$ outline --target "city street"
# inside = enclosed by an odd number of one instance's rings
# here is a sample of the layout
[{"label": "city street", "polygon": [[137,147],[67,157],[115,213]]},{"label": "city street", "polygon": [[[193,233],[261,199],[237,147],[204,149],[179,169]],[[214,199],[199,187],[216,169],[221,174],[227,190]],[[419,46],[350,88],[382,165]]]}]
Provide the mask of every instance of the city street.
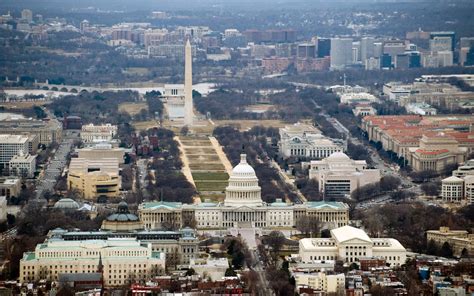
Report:
[{"label": "city street", "polygon": [[54,187],[56,183],[58,178],[63,171],[67,163],[66,159],[68,155],[72,149],[74,141],[79,137],[78,132],[64,131],[62,140],[54,154],[48,161],[45,165],[45,168],[42,175],[38,179],[36,185],[36,201],[40,203],[45,202],[42,198],[45,192],[49,191],[52,192],[54,191]]}]

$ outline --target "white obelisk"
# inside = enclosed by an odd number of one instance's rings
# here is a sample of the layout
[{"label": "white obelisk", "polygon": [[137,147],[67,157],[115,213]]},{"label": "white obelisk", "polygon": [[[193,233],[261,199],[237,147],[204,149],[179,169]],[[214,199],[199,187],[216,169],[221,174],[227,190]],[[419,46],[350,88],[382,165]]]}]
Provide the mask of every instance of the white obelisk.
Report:
[{"label": "white obelisk", "polygon": [[192,48],[189,39],[188,39],[185,46],[185,79],[184,90],[185,94],[184,111],[184,125],[191,127],[193,124],[193,99],[192,92],[193,88],[192,83]]}]

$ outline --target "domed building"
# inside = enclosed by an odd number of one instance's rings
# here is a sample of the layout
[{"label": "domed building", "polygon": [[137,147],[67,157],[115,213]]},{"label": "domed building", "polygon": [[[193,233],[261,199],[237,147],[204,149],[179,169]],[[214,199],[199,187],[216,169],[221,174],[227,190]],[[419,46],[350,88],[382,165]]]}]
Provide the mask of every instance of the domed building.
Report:
[{"label": "domed building", "polygon": [[136,215],[130,213],[128,208],[128,204],[124,201],[123,201],[118,204],[117,212],[109,216],[103,221],[101,229],[106,231],[121,232],[128,232],[136,230],[142,230],[143,226],[139,219]]},{"label": "domed building", "polygon": [[226,189],[225,201],[219,203],[207,201],[197,204],[184,204],[177,202],[146,202],[141,204],[138,211],[140,219],[146,229],[159,229],[163,227],[163,223],[170,220],[179,222],[182,226],[191,220],[197,229],[227,229],[237,227],[247,228],[252,227],[271,229],[293,229],[299,218],[306,215],[316,217],[330,228],[340,227],[348,224],[348,206],[341,202],[305,202],[301,204],[287,203],[279,199],[272,203],[264,203],[261,197],[261,188],[254,169],[247,163],[246,155],[242,154],[239,164],[233,168],[229,178],[229,183]]},{"label": "domed building", "polygon": [[225,206],[237,206],[241,205],[252,206],[262,206],[263,202],[261,198],[261,189],[258,183],[258,179],[254,169],[247,163],[245,154],[242,154],[240,163],[236,166],[233,169],[229,179],[229,184],[226,188]]},{"label": "domed building", "polygon": [[81,207],[80,206],[77,202],[70,198],[62,198],[55,203],[54,206],[55,209],[66,210],[77,210]]}]

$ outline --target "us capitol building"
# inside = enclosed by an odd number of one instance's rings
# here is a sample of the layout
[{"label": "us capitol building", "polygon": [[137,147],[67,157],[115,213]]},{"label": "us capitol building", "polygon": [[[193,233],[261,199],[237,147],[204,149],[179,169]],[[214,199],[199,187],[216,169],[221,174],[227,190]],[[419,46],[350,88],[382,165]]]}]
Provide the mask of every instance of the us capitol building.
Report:
[{"label": "us capitol building", "polygon": [[174,224],[177,228],[189,225],[195,226],[199,230],[213,230],[233,228],[247,228],[252,227],[268,229],[291,229],[295,227],[299,219],[304,216],[317,217],[324,227],[331,229],[347,225],[349,220],[349,207],[343,202],[306,202],[302,204],[291,204],[278,200],[272,203],[265,203],[261,198],[261,190],[258,179],[253,168],[246,162],[246,155],[242,153],[240,163],[233,168],[226,191],[225,200],[219,203],[206,201],[198,204],[184,204],[177,202],[165,202],[161,201],[147,202],[140,205],[138,212],[140,220],[146,229],[160,229],[164,225]]}]

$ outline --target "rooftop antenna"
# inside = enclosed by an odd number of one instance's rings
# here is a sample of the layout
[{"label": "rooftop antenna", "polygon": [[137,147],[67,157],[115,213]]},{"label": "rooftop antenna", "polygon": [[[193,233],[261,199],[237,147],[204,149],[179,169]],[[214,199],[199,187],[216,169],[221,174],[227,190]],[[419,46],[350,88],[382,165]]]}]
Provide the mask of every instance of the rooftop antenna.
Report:
[{"label": "rooftop antenna", "polygon": [[160,202],[163,202],[163,188],[161,188],[160,193]]},{"label": "rooftop antenna", "polygon": [[344,91],[346,88],[346,75],[344,72],[343,76],[343,80],[344,82],[343,81],[344,85]]}]

